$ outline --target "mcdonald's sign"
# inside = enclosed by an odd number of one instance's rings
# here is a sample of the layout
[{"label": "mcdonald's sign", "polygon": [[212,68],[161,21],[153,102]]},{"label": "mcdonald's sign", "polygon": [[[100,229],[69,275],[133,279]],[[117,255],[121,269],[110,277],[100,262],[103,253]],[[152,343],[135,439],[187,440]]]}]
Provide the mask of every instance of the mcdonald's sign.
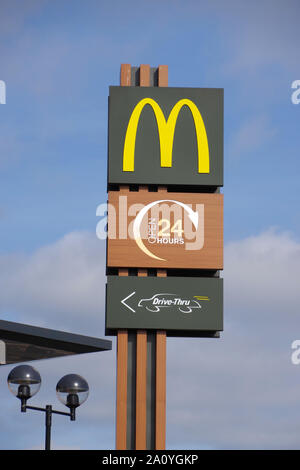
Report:
[{"label": "mcdonald's sign", "polygon": [[136,87],[110,87],[109,106],[109,147],[108,184],[154,184],[214,187],[223,185],[223,89]]}]

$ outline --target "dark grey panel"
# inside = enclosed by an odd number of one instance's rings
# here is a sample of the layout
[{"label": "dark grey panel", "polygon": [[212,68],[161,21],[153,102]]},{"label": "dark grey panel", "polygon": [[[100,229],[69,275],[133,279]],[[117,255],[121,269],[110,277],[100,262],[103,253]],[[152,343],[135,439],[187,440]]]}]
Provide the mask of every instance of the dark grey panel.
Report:
[{"label": "dark grey panel", "polygon": [[[116,87],[110,87],[109,108],[109,149],[108,180],[109,184],[148,184],[181,185],[223,186],[223,89],[203,88]],[[123,172],[123,150],[126,131],[131,114],[138,101],[147,97],[154,99],[160,106],[167,120],[174,105],[181,99],[189,99],[195,103],[201,113],[206,129],[210,154],[210,174],[198,174],[198,158],[197,143],[194,122],[190,110],[184,106],[179,114],[174,135],[173,156],[173,168],[160,168],[160,149],[158,131],[155,116],[151,107],[147,104],[141,114],[137,132],[135,152],[135,172]]]},{"label": "dark grey panel", "polygon": [[129,277],[108,276],[106,307],[106,331],[121,329],[156,329],[166,330],[171,335],[176,332],[176,336],[197,335],[203,331],[203,336],[214,336],[214,332],[223,331],[223,279],[211,278],[165,277],[167,278],[127,276]]},{"label": "dark grey panel", "polygon": [[65,332],[12,322],[0,320],[0,364],[21,362],[44,359],[68,355],[110,350],[112,346],[111,341],[107,340]]},{"label": "dark grey panel", "polygon": [[72,352],[57,349],[38,346],[31,344],[8,340],[0,339],[0,348],[3,349],[4,354],[0,360],[0,363],[5,364],[9,364],[21,362],[26,362],[34,360],[39,360],[60,357],[68,355],[72,355]]}]

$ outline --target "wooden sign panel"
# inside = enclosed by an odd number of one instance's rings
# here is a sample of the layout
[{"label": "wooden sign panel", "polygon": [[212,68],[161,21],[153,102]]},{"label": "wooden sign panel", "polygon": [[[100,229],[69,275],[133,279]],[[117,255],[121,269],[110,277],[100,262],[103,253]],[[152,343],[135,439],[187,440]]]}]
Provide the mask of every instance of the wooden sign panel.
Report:
[{"label": "wooden sign panel", "polygon": [[108,231],[107,254],[107,267],[132,267],[206,269],[218,270],[223,268],[223,195],[200,193],[195,194],[166,192],[162,193],[141,191],[139,192],[126,190],[121,192],[115,191],[110,191],[108,201]]}]

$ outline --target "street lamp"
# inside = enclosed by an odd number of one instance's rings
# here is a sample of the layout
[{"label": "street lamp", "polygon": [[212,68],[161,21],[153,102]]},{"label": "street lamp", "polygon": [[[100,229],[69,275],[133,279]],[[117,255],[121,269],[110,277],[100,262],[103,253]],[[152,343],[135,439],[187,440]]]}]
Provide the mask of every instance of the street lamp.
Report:
[{"label": "street lamp", "polygon": [[53,410],[52,405],[48,405],[44,408],[36,407],[27,405],[27,401],[39,391],[41,384],[41,377],[38,371],[29,365],[20,365],[11,370],[7,378],[8,386],[13,395],[21,400],[21,412],[25,412],[29,409],[45,412],[45,423],[46,427],[45,444],[45,450],[50,450],[52,415],[55,414],[69,416],[71,421],[75,421],[75,409],[79,406],[87,399],[89,392],[89,387],[87,381],[82,377],[76,374],[68,374],[61,378],[57,384],[56,389],[57,396],[60,401],[70,409],[69,413]]}]

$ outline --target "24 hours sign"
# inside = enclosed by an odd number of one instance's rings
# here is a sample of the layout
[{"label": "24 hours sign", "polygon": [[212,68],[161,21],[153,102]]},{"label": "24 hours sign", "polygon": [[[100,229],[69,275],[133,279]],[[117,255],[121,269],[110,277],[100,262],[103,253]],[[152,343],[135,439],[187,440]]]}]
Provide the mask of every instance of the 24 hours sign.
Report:
[{"label": "24 hours sign", "polygon": [[108,203],[108,225],[107,266],[112,267],[133,267],[176,268],[207,269],[217,270],[223,269],[223,194],[204,194],[174,193],[168,192],[162,193],[135,191],[110,191]]}]

